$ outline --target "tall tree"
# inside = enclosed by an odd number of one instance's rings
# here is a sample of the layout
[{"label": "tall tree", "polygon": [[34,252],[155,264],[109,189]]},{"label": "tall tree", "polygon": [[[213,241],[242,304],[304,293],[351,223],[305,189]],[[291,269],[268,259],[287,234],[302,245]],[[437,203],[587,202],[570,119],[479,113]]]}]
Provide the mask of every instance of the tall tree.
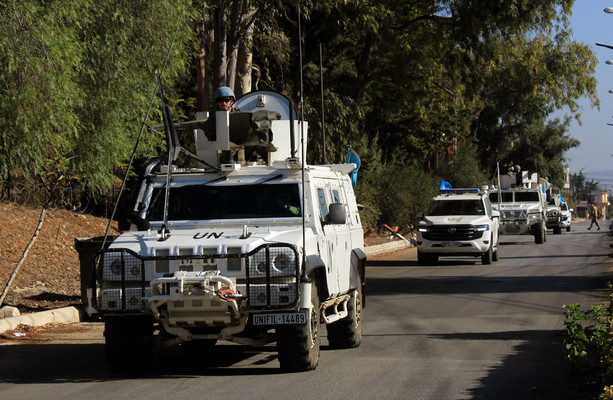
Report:
[{"label": "tall tree", "polygon": [[[283,0],[270,1],[258,0],[215,0],[213,7],[199,6],[201,13],[198,33],[204,37],[199,41],[202,54],[208,53],[211,60],[210,84],[205,70],[200,69],[199,74],[204,81],[198,86],[201,107],[210,107],[207,100],[211,91],[220,86],[228,86],[239,96],[252,90],[251,83],[253,43],[255,24],[258,19],[268,22],[273,22],[276,14],[285,8]],[[265,25],[259,24],[264,29]]]},{"label": "tall tree", "polygon": [[[189,21],[192,17],[188,2],[144,1],[109,1],[101,3],[87,0],[75,2],[43,2],[27,1],[8,1],[0,12],[0,64],[0,93],[4,99],[0,107],[0,139],[2,143],[0,162],[0,179],[7,179],[11,174],[32,182],[41,182],[48,188],[53,188],[61,202],[61,189],[73,195],[72,201],[77,201],[82,190],[95,194],[103,193],[115,183],[114,171],[128,159],[152,95],[156,86],[155,71],[164,65],[172,37],[176,39],[162,78],[170,88],[185,72],[185,46],[191,46],[193,31],[185,24],[176,24],[185,10],[184,18]],[[151,154],[162,138],[149,135],[143,139],[142,153]]]}]

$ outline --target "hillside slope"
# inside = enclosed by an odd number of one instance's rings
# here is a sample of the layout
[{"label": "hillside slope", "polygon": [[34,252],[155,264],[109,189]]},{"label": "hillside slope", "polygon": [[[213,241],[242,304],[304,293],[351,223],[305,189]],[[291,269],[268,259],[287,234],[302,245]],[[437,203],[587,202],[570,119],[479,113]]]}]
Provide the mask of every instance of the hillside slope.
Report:
[{"label": "hillside slope", "polygon": [[[78,254],[74,246],[75,238],[103,236],[107,228],[108,220],[90,215],[64,210],[49,210],[46,214],[42,229],[34,245],[30,250],[25,262],[21,267],[2,305],[16,306],[23,312],[35,311],[71,305],[80,304],[80,268]],[[0,294],[3,292],[38,223],[41,209],[19,206],[0,202]],[[116,222],[109,234],[116,234]]]}]

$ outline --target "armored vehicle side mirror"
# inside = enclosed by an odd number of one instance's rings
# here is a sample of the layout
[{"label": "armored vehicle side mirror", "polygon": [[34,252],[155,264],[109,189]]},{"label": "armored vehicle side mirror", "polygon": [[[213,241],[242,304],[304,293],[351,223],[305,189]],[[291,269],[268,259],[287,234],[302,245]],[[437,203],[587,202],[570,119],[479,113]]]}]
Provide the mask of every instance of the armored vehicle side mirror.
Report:
[{"label": "armored vehicle side mirror", "polygon": [[332,203],[329,207],[329,212],[327,218],[327,222],[330,224],[346,224],[346,219],[345,208],[342,203]]},{"label": "armored vehicle side mirror", "polygon": [[135,224],[137,226],[137,230],[141,231],[145,231],[150,229],[150,222],[140,217],[137,212],[133,211],[127,215],[127,219],[131,224]]},{"label": "armored vehicle side mirror", "polygon": [[417,211],[415,215],[417,219],[423,219],[425,215],[424,211],[419,211],[418,213]]},{"label": "armored vehicle side mirror", "polygon": [[495,218],[499,218],[500,216],[500,212],[497,210],[492,210],[492,217]]}]

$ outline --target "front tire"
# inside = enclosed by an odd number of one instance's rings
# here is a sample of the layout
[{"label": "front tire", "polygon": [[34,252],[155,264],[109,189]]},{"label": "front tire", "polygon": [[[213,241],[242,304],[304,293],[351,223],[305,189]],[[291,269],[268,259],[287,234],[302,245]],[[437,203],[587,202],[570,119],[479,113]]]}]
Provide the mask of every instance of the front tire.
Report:
[{"label": "front tire", "polygon": [[352,292],[351,297],[347,305],[348,316],[338,321],[327,325],[328,340],[331,348],[342,349],[359,347],[361,343],[362,331],[362,313],[363,297],[362,278],[358,276],[358,288]]},{"label": "front tire", "polygon": [[421,266],[435,265],[438,261],[438,256],[421,252],[418,249],[417,253],[418,257],[418,264]]},{"label": "front tire", "polygon": [[534,229],[535,244],[543,244],[547,238],[545,237],[546,233],[543,224],[538,224]]},{"label": "front tire", "polygon": [[151,366],[152,350],[151,338],[153,334],[153,325],[151,320],[147,317],[110,317],[105,320],[105,351],[108,365],[113,372],[121,373],[136,372],[141,372]]},{"label": "front tire", "polygon": [[492,257],[492,261],[496,262],[499,261],[499,253],[497,248],[494,252],[493,250]]},{"label": "front tire", "polygon": [[190,356],[195,355],[207,355],[214,351],[216,344],[217,340],[213,339],[208,339],[204,340],[195,340],[181,343],[181,346],[185,354]]},{"label": "front tire", "polygon": [[483,265],[488,265],[492,263],[493,253],[492,246],[491,244],[487,251],[483,254],[481,259]]},{"label": "front tire", "polygon": [[320,301],[318,293],[316,280],[313,279],[311,287],[311,310],[308,312],[306,324],[302,325],[297,325],[281,326],[276,329],[277,339],[277,350],[281,369],[291,372],[296,372],[312,370],[316,368],[318,364],[320,352]]}]

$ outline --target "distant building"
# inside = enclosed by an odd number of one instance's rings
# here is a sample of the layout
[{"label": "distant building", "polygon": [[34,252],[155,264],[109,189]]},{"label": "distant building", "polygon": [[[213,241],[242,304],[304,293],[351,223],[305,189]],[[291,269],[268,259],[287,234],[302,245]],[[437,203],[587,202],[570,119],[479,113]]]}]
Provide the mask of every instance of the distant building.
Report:
[{"label": "distant building", "polygon": [[[606,218],[608,214],[608,210],[610,205],[608,197],[609,193],[607,190],[598,190],[590,193],[590,196],[593,200],[596,207],[599,212],[599,218]],[[576,217],[581,218],[588,218],[587,211],[589,204],[587,201],[581,201],[576,205],[575,209]]]}]

